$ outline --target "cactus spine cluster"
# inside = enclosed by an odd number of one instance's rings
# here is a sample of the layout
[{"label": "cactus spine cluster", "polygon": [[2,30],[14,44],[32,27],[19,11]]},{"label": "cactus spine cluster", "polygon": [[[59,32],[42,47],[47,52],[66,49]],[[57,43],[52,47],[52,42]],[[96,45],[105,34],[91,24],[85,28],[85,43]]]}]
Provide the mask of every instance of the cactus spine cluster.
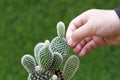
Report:
[{"label": "cactus spine cluster", "polygon": [[[29,74],[28,76],[28,80],[70,80],[74,75],[79,67],[79,58],[75,55],[70,56],[65,63],[64,69],[63,70],[60,68],[62,63],[66,59],[69,52],[69,47],[66,40],[64,36],[65,36],[65,26],[63,22],[59,22],[57,25],[57,37],[53,38],[54,39],[50,42],[51,41],[47,40],[43,43],[38,43],[34,48],[34,57],[28,54],[24,55],[21,60],[21,63],[26,70]],[[35,56],[35,60],[34,58]]]}]

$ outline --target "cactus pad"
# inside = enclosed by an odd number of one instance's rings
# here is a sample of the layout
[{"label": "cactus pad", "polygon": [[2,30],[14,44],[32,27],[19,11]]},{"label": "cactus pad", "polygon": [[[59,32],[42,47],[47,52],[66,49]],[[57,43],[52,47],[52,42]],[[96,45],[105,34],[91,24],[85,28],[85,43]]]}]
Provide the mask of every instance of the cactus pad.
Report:
[{"label": "cactus pad", "polygon": [[52,59],[53,59],[51,50],[49,48],[49,41],[47,40],[45,41],[45,45],[39,52],[39,60],[40,64],[43,69],[48,70],[50,67],[52,63]]},{"label": "cactus pad", "polygon": [[65,35],[65,27],[64,23],[60,21],[59,23],[58,21],[57,28],[57,32],[58,36],[62,36],[63,38]]},{"label": "cactus pad", "polygon": [[53,55],[53,59],[50,69],[50,71],[54,71],[60,68],[61,65],[63,61],[63,57],[61,56],[62,55],[57,52],[55,52],[51,55]]},{"label": "cactus pad", "polygon": [[64,77],[65,80],[70,80],[74,75],[78,69],[79,67],[79,59],[76,55],[72,55],[74,56],[69,57],[66,62],[64,68],[63,72],[64,71],[63,73]]},{"label": "cactus pad", "polygon": [[64,39],[65,31],[65,26],[63,22],[59,22],[57,25],[57,32],[58,36],[54,38],[51,42],[51,43],[50,47],[53,52],[57,52],[61,54],[63,57],[63,59],[66,58],[67,55],[69,51],[69,47],[65,38]]},{"label": "cactus pad", "polygon": [[54,38],[51,42],[51,43],[50,47],[53,52],[57,52],[61,54],[63,57],[63,59],[66,58],[67,55],[69,51],[69,47],[65,38],[63,37],[58,37]]},{"label": "cactus pad", "polygon": [[27,71],[29,73],[30,73],[34,72],[36,64],[34,58],[30,55],[27,54],[23,56],[21,60],[21,63]]},{"label": "cactus pad", "polygon": [[40,63],[39,60],[39,55],[38,57],[40,49],[44,47],[44,43],[38,43],[34,48],[34,55],[37,63],[39,64]]}]

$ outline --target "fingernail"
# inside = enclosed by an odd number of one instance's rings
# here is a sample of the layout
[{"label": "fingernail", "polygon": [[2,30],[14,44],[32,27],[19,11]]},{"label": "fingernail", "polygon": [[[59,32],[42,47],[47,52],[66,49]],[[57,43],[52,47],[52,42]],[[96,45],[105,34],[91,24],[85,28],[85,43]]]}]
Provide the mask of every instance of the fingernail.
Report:
[{"label": "fingernail", "polygon": [[85,55],[86,54],[86,50],[83,50],[79,53],[79,57],[80,55],[81,57]]},{"label": "fingernail", "polygon": [[74,48],[74,52],[78,54],[80,51],[81,50],[81,46],[79,45],[78,45]]},{"label": "fingernail", "polygon": [[73,41],[70,37],[68,40],[68,45],[72,46],[73,42]]}]

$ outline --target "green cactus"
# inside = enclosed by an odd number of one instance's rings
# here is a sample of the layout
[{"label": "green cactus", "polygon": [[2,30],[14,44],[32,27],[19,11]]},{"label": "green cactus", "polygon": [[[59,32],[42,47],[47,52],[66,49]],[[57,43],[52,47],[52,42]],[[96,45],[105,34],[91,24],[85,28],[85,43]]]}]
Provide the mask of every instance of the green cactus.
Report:
[{"label": "green cactus", "polygon": [[40,49],[44,47],[44,43],[38,43],[34,48],[34,55],[37,63],[39,64],[40,63],[39,60],[39,53]]},{"label": "green cactus", "polygon": [[52,63],[53,57],[52,56],[52,52],[49,48],[50,43],[48,42],[50,41],[46,40],[45,43],[44,47],[39,51],[39,61],[42,68],[46,70],[50,70],[49,69]]},{"label": "green cactus", "polygon": [[64,72],[63,71],[64,78],[65,80],[69,80],[74,76],[76,72],[79,67],[79,59],[76,55],[72,55],[74,56],[69,57],[66,62],[63,70]]},{"label": "green cactus", "polygon": [[30,73],[34,72],[36,64],[34,58],[30,55],[27,54],[23,56],[21,60],[21,64],[22,64],[28,73]]},{"label": "green cactus", "polygon": [[53,75],[51,79],[54,80],[58,80],[58,79],[57,75]]},{"label": "green cactus", "polygon": [[61,54],[63,57],[63,59],[65,59],[69,51],[69,47],[65,38],[64,39],[65,33],[65,26],[63,22],[59,22],[57,25],[57,32],[58,36],[54,38],[51,42],[51,43],[50,47],[53,52],[57,52]]},{"label": "green cactus", "polygon": [[63,22],[59,22],[57,25],[57,32],[58,36],[64,37],[65,35],[65,26]]},{"label": "green cactus", "polygon": [[42,70],[38,70],[40,71],[36,71],[30,74],[29,75],[28,80],[50,80],[51,79],[53,74],[51,72]]},{"label": "green cactus", "polygon": [[61,65],[63,61],[63,59],[62,55],[57,52],[53,52],[52,56],[53,54],[53,61],[50,67],[50,71],[54,71],[60,68]]},{"label": "green cactus", "polygon": [[65,31],[65,26],[63,22],[59,22],[57,25],[57,32],[58,36],[54,38],[51,42],[50,44],[49,40],[46,40],[45,43],[38,43],[34,48],[34,54],[35,58],[28,54],[24,55],[21,60],[21,63],[23,66],[27,71],[29,73],[28,80],[69,80],[73,77],[79,66],[79,59],[78,57],[74,55],[68,58],[65,64],[63,71],[62,72],[61,65],[62,63],[65,59],[69,51],[69,47],[65,38],[64,39]]},{"label": "green cactus", "polygon": [[58,80],[64,80],[63,76],[64,78],[63,71],[60,69],[56,70],[54,73],[56,76],[57,74]]}]

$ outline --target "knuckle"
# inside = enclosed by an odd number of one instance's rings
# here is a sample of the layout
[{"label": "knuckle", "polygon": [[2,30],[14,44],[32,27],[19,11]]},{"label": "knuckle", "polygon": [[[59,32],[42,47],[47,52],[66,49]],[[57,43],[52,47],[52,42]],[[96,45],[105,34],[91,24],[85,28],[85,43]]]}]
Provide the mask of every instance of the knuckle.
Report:
[{"label": "knuckle", "polygon": [[95,12],[96,11],[98,10],[96,9],[90,9],[85,12],[89,14],[90,12],[90,14]]},{"label": "knuckle", "polygon": [[96,11],[98,9],[89,9],[88,11],[92,12],[90,11]]}]

